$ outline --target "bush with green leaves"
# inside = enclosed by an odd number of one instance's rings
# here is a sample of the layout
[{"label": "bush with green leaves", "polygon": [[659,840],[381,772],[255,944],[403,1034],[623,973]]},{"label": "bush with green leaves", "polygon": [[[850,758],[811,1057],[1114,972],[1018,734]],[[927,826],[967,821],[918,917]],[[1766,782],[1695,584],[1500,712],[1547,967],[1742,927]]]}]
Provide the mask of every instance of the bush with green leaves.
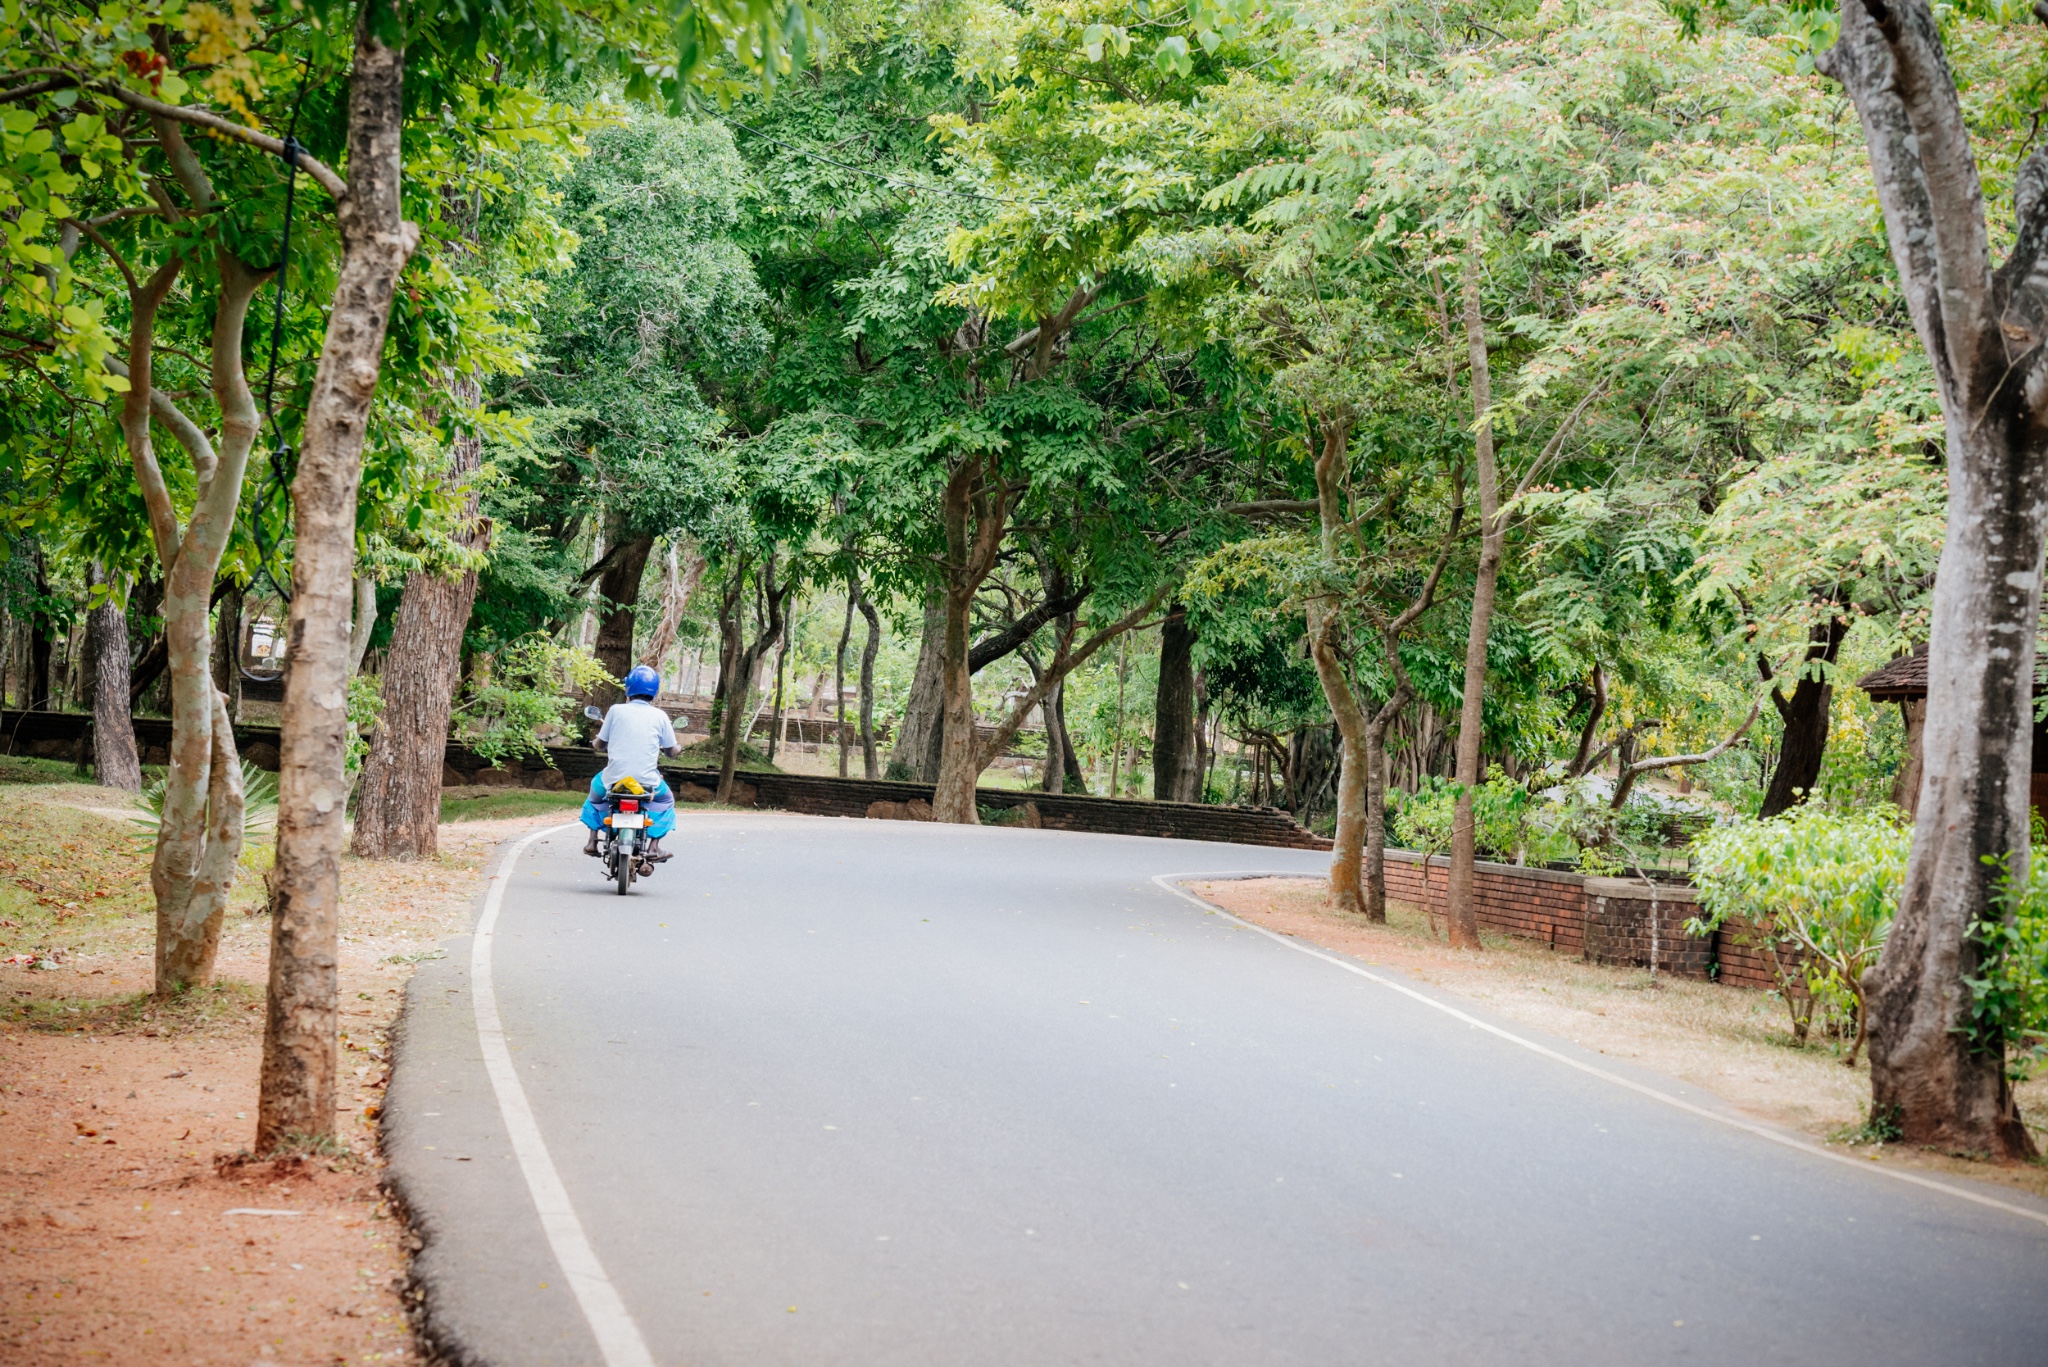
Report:
[{"label": "bush with green leaves", "polygon": [[[1800,986],[1852,1042],[1845,1064],[1853,1066],[1868,1030],[1861,978],[1882,950],[1899,898],[1912,836],[1895,809],[1840,812],[1814,800],[1767,820],[1739,818],[1724,823],[1694,842],[1695,880],[1704,914],[1687,923],[1689,933],[1703,937],[1738,915],[1749,922],[1760,945],[1773,953],[1793,1016],[1795,1037],[1805,1038],[1807,1005],[1798,1000]],[[1803,952],[1805,962],[1789,972],[1777,949],[1786,943]]]},{"label": "bush with green leaves", "polygon": [[475,754],[494,765],[509,757],[532,755],[547,759],[546,747],[564,739],[563,727],[579,704],[579,694],[601,683],[617,683],[587,650],[563,646],[537,632],[512,642],[476,669],[462,691],[454,716],[456,737]]},{"label": "bush with green leaves", "polygon": [[2039,811],[2033,815],[2033,857],[2023,882],[2008,878],[1994,903],[2002,919],[1979,922],[1971,930],[1981,952],[1979,973],[1964,980],[1972,995],[1971,1016],[1973,1031],[1980,1040],[2003,1038],[2009,1073],[2015,1081],[2028,1077],[2048,1059],[2048,858],[2038,857],[2048,846]]},{"label": "bush with green leaves", "polygon": [[[1473,805],[1476,843],[1484,855],[1502,862],[1543,864],[1570,859],[1576,849],[1569,824],[1561,819],[1558,804],[1550,802],[1496,765],[1489,769],[1486,781],[1475,791]],[[1451,780],[1429,775],[1414,794],[1391,793],[1389,807],[1391,833],[1402,846],[1435,855],[1449,847],[1452,817],[1460,786]]]}]

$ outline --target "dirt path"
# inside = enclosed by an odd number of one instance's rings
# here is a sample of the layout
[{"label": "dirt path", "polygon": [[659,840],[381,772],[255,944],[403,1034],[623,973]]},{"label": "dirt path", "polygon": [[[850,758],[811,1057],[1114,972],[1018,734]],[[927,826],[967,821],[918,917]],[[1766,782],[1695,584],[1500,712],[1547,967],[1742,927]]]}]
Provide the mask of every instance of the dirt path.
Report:
[{"label": "dirt path", "polygon": [[[1753,1117],[1824,1140],[1841,1140],[1861,1124],[1869,1095],[1868,1066],[1844,1067],[1844,1041],[1794,1042],[1784,1006],[1773,994],[1718,986],[1708,982],[1589,964],[1529,942],[1487,934],[1482,955],[1454,951],[1436,937],[1421,907],[1390,902],[1388,925],[1378,926],[1332,911],[1322,880],[1273,878],[1188,884],[1189,890],[1258,925],[1456,992],[1505,1017],[1609,1056],[1625,1059],[1700,1087]],[[2048,1198],[2048,1166],[1999,1167],[1888,1145],[1863,1145],[1869,1158],[2010,1185]],[[2044,1147],[2048,1147],[2048,1078],[2038,1077],[2020,1087],[2021,1107]]]},{"label": "dirt path", "polygon": [[50,785],[0,787],[0,960],[0,1043],[0,1360],[23,1367],[94,1362],[345,1364],[417,1360],[403,1306],[407,1234],[381,1194],[375,1123],[388,1061],[385,1038],[412,967],[465,923],[488,854],[508,833],[561,820],[563,813],[443,826],[438,862],[378,865],[345,859],[342,946],[344,1154],[285,1166],[235,1164],[253,1134],[268,921],[249,913],[259,893],[253,871],[241,881],[222,944],[217,985],[169,1008],[147,1002],[151,959],[146,840],[112,828],[106,789]]}]

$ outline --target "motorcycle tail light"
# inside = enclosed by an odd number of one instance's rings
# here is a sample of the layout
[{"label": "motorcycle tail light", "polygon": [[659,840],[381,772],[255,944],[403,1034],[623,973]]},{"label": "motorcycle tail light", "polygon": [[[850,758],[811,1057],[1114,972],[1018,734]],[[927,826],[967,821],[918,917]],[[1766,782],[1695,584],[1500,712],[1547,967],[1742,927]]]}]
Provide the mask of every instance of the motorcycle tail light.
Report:
[{"label": "motorcycle tail light", "polygon": [[623,800],[620,804],[620,811],[627,813],[633,813],[639,811],[639,804],[633,800]]}]

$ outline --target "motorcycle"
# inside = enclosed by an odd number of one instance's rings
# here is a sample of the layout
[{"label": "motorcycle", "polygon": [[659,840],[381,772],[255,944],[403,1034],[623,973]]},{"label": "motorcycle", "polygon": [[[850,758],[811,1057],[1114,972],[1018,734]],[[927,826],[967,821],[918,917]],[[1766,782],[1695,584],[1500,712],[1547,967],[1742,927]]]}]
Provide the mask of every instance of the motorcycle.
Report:
[{"label": "motorcycle", "polygon": [[[649,794],[635,778],[627,776],[608,786],[606,795],[607,813],[600,818],[599,849],[601,864],[607,879],[614,882],[618,895],[626,895],[637,876],[651,875],[654,865],[641,855],[645,846],[648,815],[644,801]],[[594,707],[585,707],[585,717],[601,722],[604,715]]]},{"label": "motorcycle", "polygon": [[601,818],[600,855],[606,877],[615,882],[618,895],[626,895],[637,875],[651,874],[654,865],[642,858],[648,816],[642,805],[646,792],[637,781],[629,776],[608,787],[607,798],[610,812]]}]

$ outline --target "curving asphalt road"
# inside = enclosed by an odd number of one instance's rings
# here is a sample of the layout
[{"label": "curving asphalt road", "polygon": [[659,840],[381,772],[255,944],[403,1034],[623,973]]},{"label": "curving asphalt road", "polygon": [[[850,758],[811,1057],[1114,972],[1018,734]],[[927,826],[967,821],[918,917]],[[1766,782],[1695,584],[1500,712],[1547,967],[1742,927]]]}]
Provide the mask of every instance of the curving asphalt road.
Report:
[{"label": "curving asphalt road", "polygon": [[[413,980],[386,1117],[393,1176],[427,1240],[416,1265],[432,1335],[459,1362],[713,1367],[1263,1367],[1267,1364],[2048,1364],[2048,1222],[1798,1151],[1570,1065],[1621,1068],[1551,1039],[1552,1058],[1434,1006],[1385,969],[1376,982],[1194,905],[1151,881],[1163,873],[1319,869],[1323,855],[1209,844],[785,816],[685,814],[672,862],[625,899],[609,891],[571,829],[543,835],[517,855],[490,920],[489,999],[502,1023],[501,1087],[488,1074],[468,939]],[[1674,1081],[1624,1074],[1713,1113],[1716,1103]]]}]

